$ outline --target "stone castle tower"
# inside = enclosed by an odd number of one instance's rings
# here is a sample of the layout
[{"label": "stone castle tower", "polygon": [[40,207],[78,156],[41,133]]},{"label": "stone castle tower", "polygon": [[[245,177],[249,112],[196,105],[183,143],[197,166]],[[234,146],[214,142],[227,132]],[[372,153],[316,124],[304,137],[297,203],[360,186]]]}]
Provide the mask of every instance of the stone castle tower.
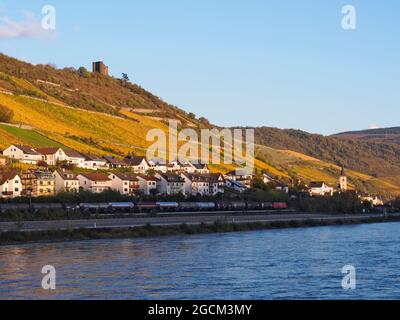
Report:
[{"label": "stone castle tower", "polygon": [[341,174],[339,180],[339,185],[340,189],[342,192],[346,192],[347,190],[347,176],[345,172],[344,167],[342,167]]}]

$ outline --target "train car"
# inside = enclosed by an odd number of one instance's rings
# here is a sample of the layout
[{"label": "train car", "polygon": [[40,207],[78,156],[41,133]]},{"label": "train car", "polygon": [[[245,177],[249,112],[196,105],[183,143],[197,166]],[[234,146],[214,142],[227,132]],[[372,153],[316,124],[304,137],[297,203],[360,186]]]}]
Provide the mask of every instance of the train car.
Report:
[{"label": "train car", "polygon": [[220,201],[216,203],[216,207],[218,210],[225,211],[237,211],[246,210],[247,206],[246,207],[246,202],[242,201],[231,202],[229,201]]},{"label": "train car", "polygon": [[261,206],[259,202],[255,202],[249,201],[247,203],[247,210],[258,210],[262,207]]},{"label": "train car", "polygon": [[0,212],[5,213],[3,212],[10,211],[23,211],[21,212],[29,211],[31,208],[29,204],[21,203],[2,203],[4,204],[0,204]]},{"label": "train car", "polygon": [[260,205],[260,209],[266,210],[270,210],[273,209],[273,203],[271,202],[261,202]]},{"label": "train car", "polygon": [[215,202],[198,202],[197,201],[196,206],[199,211],[212,211],[216,209],[216,205]]},{"label": "train car", "polygon": [[180,202],[179,205],[179,211],[198,211],[199,209],[196,202]]},{"label": "train car", "polygon": [[31,206],[36,210],[40,210],[44,209],[51,210],[64,210],[65,208],[63,204],[59,203],[35,203]]},{"label": "train car", "polygon": [[82,203],[78,206],[81,211],[93,213],[104,213],[108,212],[110,207],[108,203]]},{"label": "train car", "polygon": [[113,202],[109,203],[109,208],[111,212],[124,212],[126,213],[133,212],[135,207],[134,203],[130,202]]},{"label": "train car", "polygon": [[275,202],[272,204],[272,208],[275,210],[283,210],[288,209],[288,204],[285,202]]},{"label": "train car", "polygon": [[179,204],[176,202],[157,202],[157,204],[159,207],[161,212],[175,212],[179,210]]},{"label": "train car", "polygon": [[155,202],[142,202],[135,204],[135,212],[142,213],[155,213],[160,211],[160,206]]},{"label": "train car", "polygon": [[63,205],[65,210],[68,211],[74,211],[79,210],[79,204],[69,203],[67,204],[65,204]]}]

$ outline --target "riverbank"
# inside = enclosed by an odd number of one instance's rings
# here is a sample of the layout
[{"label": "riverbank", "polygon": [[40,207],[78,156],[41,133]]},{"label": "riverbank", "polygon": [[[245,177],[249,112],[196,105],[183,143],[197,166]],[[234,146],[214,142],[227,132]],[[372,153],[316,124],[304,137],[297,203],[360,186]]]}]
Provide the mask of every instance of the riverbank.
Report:
[{"label": "riverbank", "polygon": [[361,216],[345,216],[325,218],[292,219],[286,220],[279,220],[264,222],[236,222],[216,221],[212,223],[183,223],[179,225],[155,225],[147,224],[143,226],[127,227],[80,228],[74,229],[27,231],[9,231],[0,233],[0,245],[10,245],[23,243],[40,242],[55,242],[104,239],[139,238],[158,236],[183,235],[214,233],[241,232],[245,231],[292,228],[301,228],[323,226],[365,224],[395,222],[400,222],[400,216],[390,216],[386,217],[382,216],[367,217]]}]

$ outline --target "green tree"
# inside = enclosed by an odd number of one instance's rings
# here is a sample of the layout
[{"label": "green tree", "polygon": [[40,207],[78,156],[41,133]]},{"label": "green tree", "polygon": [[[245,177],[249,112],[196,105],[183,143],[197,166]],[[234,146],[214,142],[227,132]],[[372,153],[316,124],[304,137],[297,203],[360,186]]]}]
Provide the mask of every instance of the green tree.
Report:
[{"label": "green tree", "polygon": [[81,77],[85,78],[89,78],[90,76],[90,74],[88,70],[84,67],[80,67],[77,72],[79,73],[77,74]]}]

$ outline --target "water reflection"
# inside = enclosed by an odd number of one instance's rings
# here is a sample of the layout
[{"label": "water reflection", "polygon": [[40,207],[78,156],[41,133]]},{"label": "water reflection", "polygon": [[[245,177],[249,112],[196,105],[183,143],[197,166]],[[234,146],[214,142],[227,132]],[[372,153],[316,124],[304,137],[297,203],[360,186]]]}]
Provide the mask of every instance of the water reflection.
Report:
[{"label": "water reflection", "polygon": [[[400,263],[398,256],[400,245],[399,223],[385,224],[260,231],[239,233],[165,237],[141,239],[103,240],[60,243],[36,244],[0,247],[0,299],[159,299],[269,299],[314,298],[325,299],[346,298],[350,299],[361,298],[377,299],[382,298],[400,298],[400,285],[397,280],[399,275]],[[344,291],[341,287],[341,268],[347,264],[353,264],[357,269],[357,291]],[[57,290],[48,292],[41,289],[42,267],[49,264],[55,266],[57,273]]]}]

